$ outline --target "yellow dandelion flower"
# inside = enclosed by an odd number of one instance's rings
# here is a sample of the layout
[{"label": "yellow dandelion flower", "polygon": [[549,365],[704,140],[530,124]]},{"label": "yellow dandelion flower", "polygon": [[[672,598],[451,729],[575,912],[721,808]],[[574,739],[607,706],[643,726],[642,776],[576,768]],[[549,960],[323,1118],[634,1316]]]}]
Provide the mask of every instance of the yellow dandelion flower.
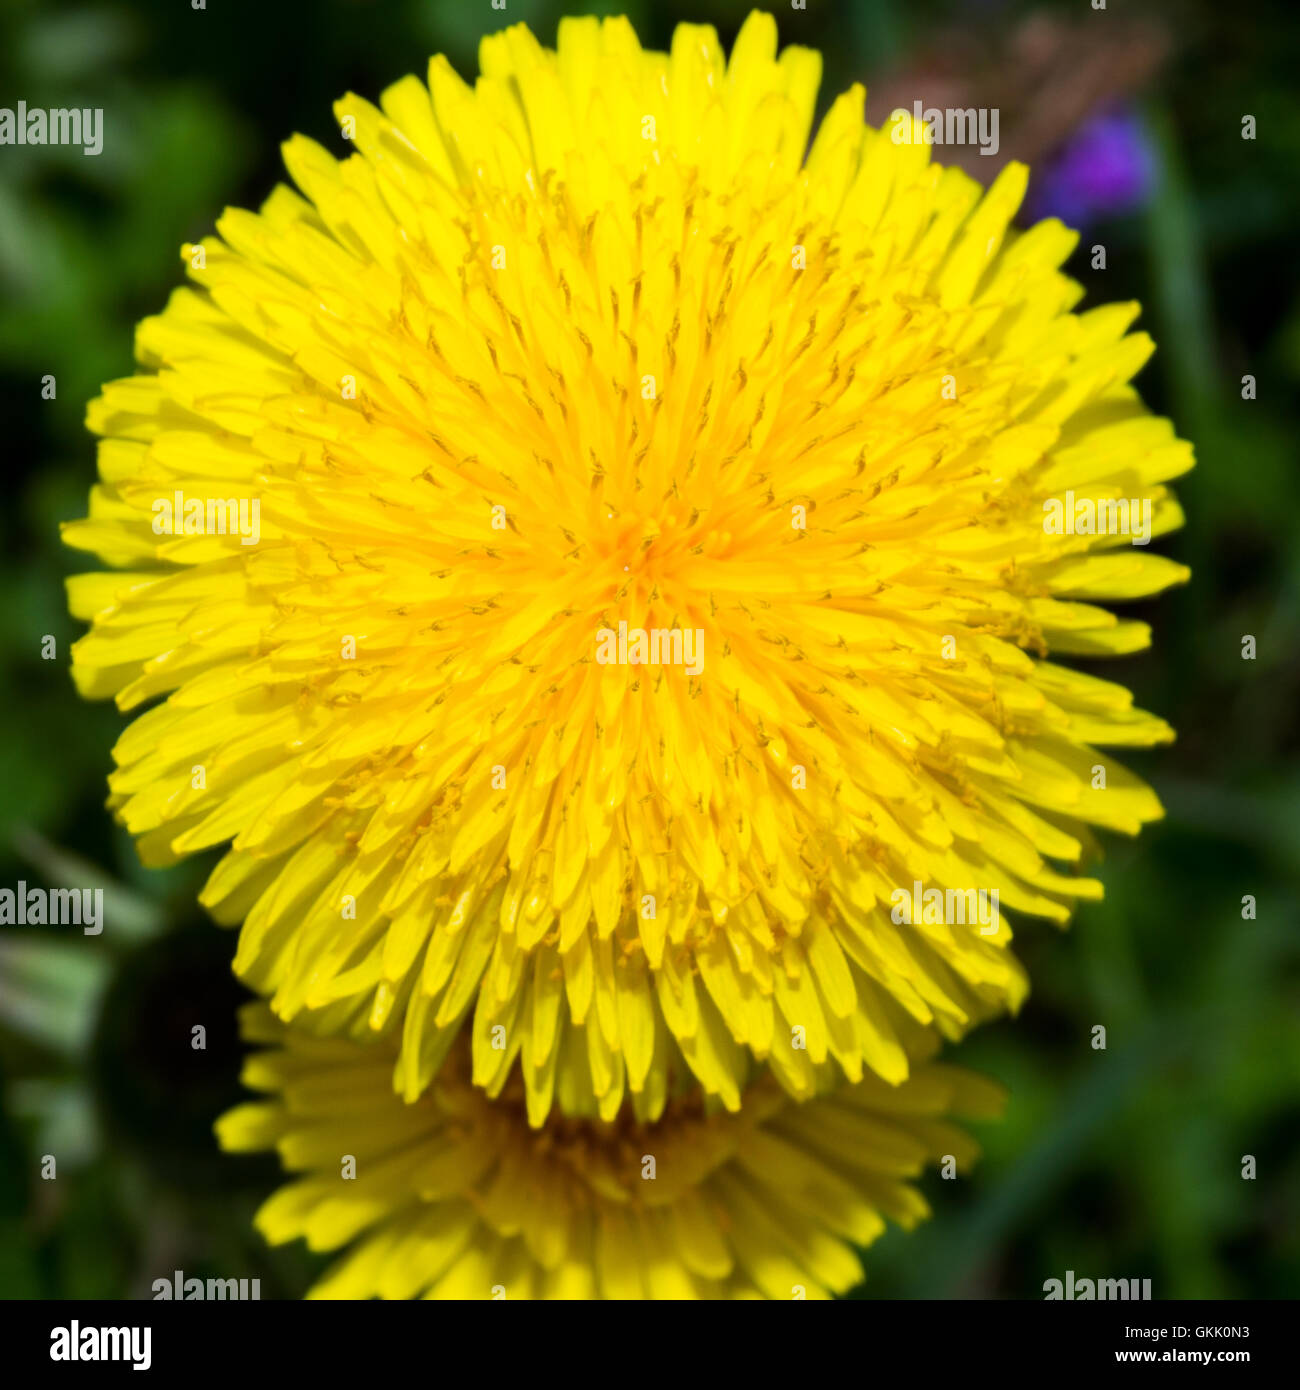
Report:
[{"label": "yellow dandelion flower", "polygon": [[[562,1084],[595,1095],[606,1119],[631,1095],[648,1117],[666,1102],[663,1072],[681,1057],[708,1092],[735,1108],[758,1060],[795,1096],[813,1095],[818,1066],[903,1081],[910,1023],[950,1038],[1024,996],[1005,921],[899,920],[897,893],[997,891],[1002,908],[1059,921],[1101,885],[1079,873],[1097,826],[1132,834],[1161,812],[1153,793],[1098,746],[1156,744],[1172,734],[1121,687],[1045,659],[1131,653],[1149,631],[1099,603],[1154,594],[1187,572],[1126,537],[1073,526],[1078,506],[1145,513],[1156,536],[1182,519],[1166,482],[1192,465],[1191,451],[1129,385],[1153,348],[1129,303],[1075,313],[1082,290],[1059,270],[1077,238],[1055,220],[1013,230],[1026,170],[1011,164],[988,189],[937,163],[904,116],[870,129],[858,85],[835,101],[808,149],[820,60],[753,14],[726,61],[711,27],[680,25],[668,55],[643,51],[626,20],[565,19],[552,53],[519,24],[484,40],[472,89],[440,57],[371,103],[350,94],[335,109],[355,152],[341,161],[301,136],[283,147],[298,192],[278,186],[259,212],[226,211],[213,238],[182,250],[192,283],[138,329],[139,374],[106,386],[87,417],[102,439],[90,513],[65,535],[116,569],[71,580],[71,608],[93,626],[73,651],[78,688],[143,712],[117,743],[110,804],[153,864],[229,843],[202,896],[219,921],[242,924],[235,967],[287,1019],[402,1037],[393,1084],[410,1099],[423,1091],[472,1010],[476,1082],[499,1089],[517,1060],[537,1123]],[[1050,506],[1069,498],[1065,527],[1047,526]]]},{"label": "yellow dandelion flower", "polygon": [[278,1022],[260,1002],[241,1011],[245,1038],[270,1045],[245,1063],[244,1081],[270,1098],[239,1106],[217,1121],[218,1136],[228,1151],[276,1149],[295,1180],[264,1203],[255,1224],[272,1244],[304,1237],[314,1251],[347,1251],[310,1293],[319,1298],[558,1298],[825,1297],[860,1283],[863,1269],[854,1248],[869,1245],[891,1221],[909,1229],[928,1214],[927,1203],[911,1183],[926,1163],[950,1156],[965,1173],[979,1149],[947,1116],[989,1117],[1001,1112],[1002,1089],[965,1069],[925,1062],[898,1088],[873,1078],[798,1104],[767,1077],[750,1090],[738,1115],[706,1102],[699,1087],[671,1101],[657,1123],[638,1123],[624,1110],[615,1122],[552,1113],[540,1131],[529,1125],[521,1088],[493,1102],[471,1084],[465,1039],[460,1039],[430,1089],[414,1104],[403,1103],[387,1084],[394,1053],[388,1045],[361,1046],[345,1038],[318,1038]]}]

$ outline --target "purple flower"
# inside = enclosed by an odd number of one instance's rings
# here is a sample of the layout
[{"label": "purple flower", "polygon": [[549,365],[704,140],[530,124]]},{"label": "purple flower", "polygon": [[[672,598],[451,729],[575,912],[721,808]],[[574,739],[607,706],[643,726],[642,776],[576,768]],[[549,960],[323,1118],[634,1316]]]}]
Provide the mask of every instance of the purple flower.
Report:
[{"label": "purple flower", "polygon": [[1031,184],[1027,205],[1032,220],[1054,216],[1078,230],[1097,220],[1125,213],[1142,205],[1154,185],[1157,159],[1141,119],[1132,111],[1112,111],[1091,118],[1077,130],[1035,176]]}]

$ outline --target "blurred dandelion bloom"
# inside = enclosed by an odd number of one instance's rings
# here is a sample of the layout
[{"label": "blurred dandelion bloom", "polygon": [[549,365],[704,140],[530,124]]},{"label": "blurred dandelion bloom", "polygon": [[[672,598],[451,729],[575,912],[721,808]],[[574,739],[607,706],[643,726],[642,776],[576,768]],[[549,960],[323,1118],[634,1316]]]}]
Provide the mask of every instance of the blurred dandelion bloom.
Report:
[{"label": "blurred dandelion bloom", "polygon": [[[220,1141],[229,1151],[277,1150],[294,1180],[263,1204],[255,1223],[272,1244],[303,1237],[317,1251],[347,1250],[310,1293],[319,1298],[493,1298],[618,1298],[823,1297],[852,1288],[863,1276],[854,1248],[869,1245],[891,1221],[909,1229],[929,1211],[910,1179],[947,1154],[965,1171],[979,1150],[950,1116],[995,1116],[1001,1108],[1001,1088],[969,1071],[923,1061],[899,1088],[872,1077],[801,1105],[767,1077],[749,1092],[738,1115],[706,1102],[698,1085],[671,1101],[657,1123],[552,1114],[540,1131],[529,1125],[521,1091],[490,1101],[471,1082],[463,1037],[427,1092],[408,1105],[387,1085],[393,1051],[340,1038],[317,1038],[282,1024],[259,1002],[242,1011],[244,1037],[269,1046],[247,1059],[244,1080],[268,1099],[242,1104],[217,1122]],[[339,1180],[343,1155],[355,1160],[355,1178]]]},{"label": "blurred dandelion bloom", "polygon": [[[371,104],[349,94],[334,109],[356,152],[341,161],[301,136],[283,147],[297,192],[278,186],[258,212],[226,211],[213,238],[182,250],[192,283],[138,329],[139,374],[107,385],[90,407],[101,480],[65,539],[113,568],[70,580],[71,609],[92,626],[73,651],[78,688],[142,712],[117,743],[109,803],[152,865],[228,844],[202,895],[217,920],[241,926],[235,967],[285,1021],[394,1042],[393,1086],[410,1100],[425,1091],[463,1026],[471,1030],[473,1081],[496,1092],[517,1076],[534,1125],[560,1096],[592,1096],[599,1115],[660,1116],[683,1069],[730,1110],[764,1067],[791,1096],[814,1096],[822,1068],[903,1083],[915,1033],[952,1038],[1024,996],[1006,925],[892,919],[897,888],[998,889],[1003,910],[1061,921],[1102,887],[1081,873],[1098,827],[1131,834],[1162,813],[1152,792],[1100,747],[1154,745],[1172,736],[1121,687],[1046,659],[1124,655],[1148,645],[1149,629],[1104,605],[1157,593],[1187,571],[1122,536],[1048,532],[1043,504],[1059,496],[1150,503],[1155,537],[1181,523],[1166,482],[1192,466],[1191,448],[1144,408],[1130,382],[1153,350],[1129,303],[1074,313],[1082,290],[1059,270],[1076,237],[1057,221],[1012,229],[1027,173],[1010,164],[987,191],[913,141],[865,126],[861,86],[836,99],[808,148],[820,68],[816,52],[778,47],[774,20],[753,14],[726,60],[712,28],[680,25],[668,55],[643,51],[626,20],[564,19],[552,53],[519,24],[484,40],[472,89],[440,57]],[[701,667],[597,660],[602,631],[699,634]],[[258,537],[207,524],[220,499],[259,503]]]}]

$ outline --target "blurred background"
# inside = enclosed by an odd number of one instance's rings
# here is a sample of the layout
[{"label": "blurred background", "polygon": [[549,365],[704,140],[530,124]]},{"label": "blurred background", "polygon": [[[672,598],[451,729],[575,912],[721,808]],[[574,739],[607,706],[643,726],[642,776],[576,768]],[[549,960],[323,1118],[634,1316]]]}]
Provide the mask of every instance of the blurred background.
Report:
[{"label": "blurred background", "polygon": [[[1019,1019],[984,1029],[956,1055],[1008,1084],[1006,1119],[980,1129],[986,1157],[972,1180],[926,1182],[936,1216],[914,1235],[893,1231],[870,1252],[863,1296],[1039,1298],[1049,1277],[1151,1278],[1156,1298],[1300,1295],[1300,477],[1300,276],[1297,272],[1300,12],[1289,0],[1169,5],[1011,2],[773,3],[784,42],[808,43],[826,55],[820,111],[854,79],[868,82],[868,118],[879,125],[896,103],[1000,108],[999,156],[948,149],[985,181],[1007,157],[1032,161],[1029,216],[1059,214],[1086,231],[1069,269],[1087,290],[1085,305],[1136,297],[1159,350],[1138,381],[1148,403],[1197,444],[1198,469],[1177,484],[1188,525],[1159,548],[1193,567],[1193,583],[1133,612],[1154,625],[1153,650],[1100,669],[1177,727],[1176,746],[1127,758],[1161,793],[1168,818],[1132,844],[1109,840],[1104,904],[1084,906],[1068,933],[1024,922],[1017,941],[1035,988]],[[278,1175],[274,1160],[219,1156],[212,1119],[240,1097],[231,937],[206,921],[194,900],[212,860],[147,873],[103,809],[110,749],[124,722],[111,706],[79,703],[67,674],[68,646],[82,630],[66,616],[62,578],[85,564],[58,544],[58,522],[83,514],[95,462],[83,408],[102,382],[132,372],[132,328],[182,280],[178,246],[206,234],[225,205],[256,207],[280,175],[279,141],[298,130],[341,150],[330,103],[349,88],[370,97],[441,50],[472,81],[480,34],[523,19],[550,45],[561,13],[628,13],[646,46],[664,48],[678,19],[713,22],[729,46],[749,0],[630,0],[617,4],[471,0],[329,0],[309,6],[246,2],[0,0],[0,105],[103,107],[106,141],[98,158],[60,147],[0,147],[0,401],[8,465],[0,551],[0,649],[7,711],[0,749],[0,884],[104,885],[111,931],[0,928],[0,1297],[145,1297],[160,1274],[260,1278],[263,1298],[299,1296],[319,1262],[300,1248],[267,1250],[249,1220]],[[57,1181],[40,1179],[40,1155],[57,1154]],[[190,1050],[193,1024],[207,1027],[207,1051]],[[1106,270],[1091,269],[1091,245],[1106,246]],[[1108,1028],[1107,1051],[1090,1046],[1095,1023]],[[1257,400],[1242,400],[1242,375],[1257,379]],[[1257,659],[1242,660],[1243,635],[1257,638]],[[56,376],[56,399],[41,399],[44,374]],[[56,638],[57,660],[41,660],[44,636]]]}]

